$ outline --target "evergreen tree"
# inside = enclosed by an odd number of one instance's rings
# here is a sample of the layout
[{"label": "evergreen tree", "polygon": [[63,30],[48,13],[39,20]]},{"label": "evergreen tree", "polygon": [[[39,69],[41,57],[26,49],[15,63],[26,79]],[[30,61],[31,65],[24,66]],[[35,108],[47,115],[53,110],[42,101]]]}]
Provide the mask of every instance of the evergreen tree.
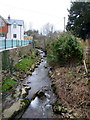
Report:
[{"label": "evergreen tree", "polygon": [[85,40],[86,38],[90,36],[90,3],[88,2],[72,2],[70,10],[68,10],[69,12],[69,16],[67,25],[66,29],[70,31],[75,35],[78,37],[79,37]]}]

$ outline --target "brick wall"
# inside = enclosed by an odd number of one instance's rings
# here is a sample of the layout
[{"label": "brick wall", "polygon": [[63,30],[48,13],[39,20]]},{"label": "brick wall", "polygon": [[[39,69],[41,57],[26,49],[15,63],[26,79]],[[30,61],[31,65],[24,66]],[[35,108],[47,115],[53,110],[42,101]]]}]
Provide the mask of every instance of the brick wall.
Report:
[{"label": "brick wall", "polygon": [[5,25],[4,26],[0,26],[0,33],[5,35],[6,39],[7,37],[8,29],[8,25],[1,16],[0,18],[2,19],[1,23],[2,21]]},{"label": "brick wall", "polygon": [[2,32],[6,32],[7,34],[8,30],[8,24],[4,21],[3,21],[5,25],[6,26],[0,26],[0,31]]}]

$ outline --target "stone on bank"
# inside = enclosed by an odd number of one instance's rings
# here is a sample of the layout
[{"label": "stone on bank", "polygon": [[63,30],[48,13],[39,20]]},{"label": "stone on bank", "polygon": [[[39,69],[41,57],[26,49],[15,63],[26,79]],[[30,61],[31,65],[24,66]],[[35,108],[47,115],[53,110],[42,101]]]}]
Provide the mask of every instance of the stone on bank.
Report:
[{"label": "stone on bank", "polygon": [[2,118],[8,118],[6,119],[15,118],[19,118],[23,113],[27,107],[30,103],[29,99],[26,99],[22,100],[24,99],[20,99],[12,105],[9,109],[5,109],[2,115]]}]

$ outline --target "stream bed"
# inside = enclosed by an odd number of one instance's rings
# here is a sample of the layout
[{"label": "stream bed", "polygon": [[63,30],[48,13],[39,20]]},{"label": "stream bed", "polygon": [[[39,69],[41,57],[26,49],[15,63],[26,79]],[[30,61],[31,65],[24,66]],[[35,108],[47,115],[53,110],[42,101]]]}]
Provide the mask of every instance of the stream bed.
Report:
[{"label": "stream bed", "polygon": [[[39,50],[38,51],[40,52],[41,60],[42,58],[40,65],[38,65],[37,69],[36,67],[33,73],[32,72],[32,76],[28,76],[28,77],[25,82],[25,84],[31,87],[31,90],[30,88],[29,93],[27,97],[31,102],[30,104],[22,116],[22,118],[53,118],[53,114],[52,105],[56,100],[56,97],[51,88],[51,84],[50,79],[48,75],[49,67],[48,68],[47,64],[45,56],[44,58],[45,54],[43,51]],[[39,91],[41,90],[43,91],[45,96],[44,96],[40,98],[37,96],[36,96],[33,98],[34,95]]]}]

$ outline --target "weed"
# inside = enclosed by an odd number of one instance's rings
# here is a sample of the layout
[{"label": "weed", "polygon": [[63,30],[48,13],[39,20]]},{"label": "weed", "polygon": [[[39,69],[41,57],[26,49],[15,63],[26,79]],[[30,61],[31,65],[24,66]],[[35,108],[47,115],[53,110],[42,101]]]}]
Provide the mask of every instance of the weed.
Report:
[{"label": "weed", "polygon": [[2,82],[2,90],[3,92],[6,91],[10,90],[17,82],[13,80],[12,80],[10,76],[7,76]]}]

